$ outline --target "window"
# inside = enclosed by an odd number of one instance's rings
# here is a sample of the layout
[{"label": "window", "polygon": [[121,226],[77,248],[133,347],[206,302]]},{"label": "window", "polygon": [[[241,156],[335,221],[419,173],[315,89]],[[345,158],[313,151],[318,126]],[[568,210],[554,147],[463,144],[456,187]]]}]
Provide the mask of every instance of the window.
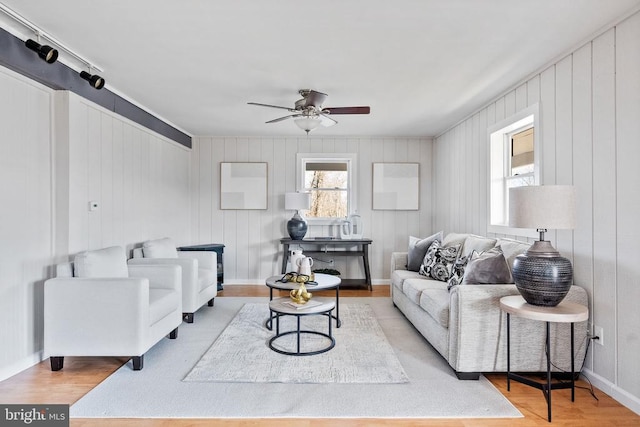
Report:
[{"label": "window", "polygon": [[[538,105],[536,104],[489,128],[489,175],[489,218],[488,231],[495,233],[529,235],[522,230],[511,229],[508,225],[509,220],[508,216],[509,204],[508,196],[510,188],[528,185],[539,185],[539,162],[540,154],[538,140],[539,129],[538,116]],[[535,237],[535,233],[530,236]]]},{"label": "window", "polygon": [[355,158],[356,154],[298,153],[297,158],[298,162],[297,190],[311,193],[311,208],[303,213],[307,220],[315,224],[330,224],[339,219],[344,218],[356,211],[354,191],[355,187]]}]

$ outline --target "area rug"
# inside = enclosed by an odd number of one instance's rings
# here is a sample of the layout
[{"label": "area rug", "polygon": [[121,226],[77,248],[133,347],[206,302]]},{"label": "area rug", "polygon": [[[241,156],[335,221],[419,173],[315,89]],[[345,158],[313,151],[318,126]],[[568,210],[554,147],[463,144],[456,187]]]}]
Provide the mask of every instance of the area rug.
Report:
[{"label": "area rug", "polygon": [[[214,307],[204,307],[197,312],[193,324],[182,323],[177,340],[164,339],[146,353],[143,371],[132,371],[130,361],[70,407],[70,415],[74,418],[489,418],[522,417],[520,413],[484,376],[478,381],[459,381],[444,359],[433,349],[393,305],[389,298],[341,298],[341,305],[368,304],[407,375],[408,382],[391,384],[351,383],[267,383],[188,381],[182,381],[198,362],[246,303],[267,304],[268,298],[240,298],[223,297],[216,298]],[[305,356],[311,369],[315,356]],[[335,346],[347,345],[339,340]]]},{"label": "area rug", "polygon": [[[274,334],[275,328],[271,331],[265,328],[264,323],[269,314],[268,307],[263,303],[245,304],[223,332],[183,381],[249,382],[322,383],[404,383],[409,381],[405,372],[368,304],[342,304],[339,309],[343,327],[336,329],[332,319],[332,333],[337,344],[329,351],[318,355],[293,357],[275,352],[266,345]],[[326,333],[329,329],[327,316],[302,316],[301,329]],[[301,351],[311,351],[324,348],[330,343],[327,338],[312,334],[301,334]],[[290,334],[277,339],[274,345],[284,350],[295,351],[297,347],[296,334]],[[280,319],[280,331],[292,331],[296,329],[296,317],[285,316]]]}]

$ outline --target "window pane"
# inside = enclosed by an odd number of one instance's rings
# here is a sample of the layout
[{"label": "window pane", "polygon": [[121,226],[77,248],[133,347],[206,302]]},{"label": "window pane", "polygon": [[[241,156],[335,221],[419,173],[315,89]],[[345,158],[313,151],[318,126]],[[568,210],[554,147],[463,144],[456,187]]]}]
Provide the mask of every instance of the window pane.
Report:
[{"label": "window pane", "polygon": [[343,190],[311,190],[311,208],[304,213],[307,218],[340,218],[348,216],[348,201],[347,192]]},{"label": "window pane", "polygon": [[312,189],[347,189],[348,179],[348,172],[346,171],[311,170],[305,170],[305,188],[309,190]]}]

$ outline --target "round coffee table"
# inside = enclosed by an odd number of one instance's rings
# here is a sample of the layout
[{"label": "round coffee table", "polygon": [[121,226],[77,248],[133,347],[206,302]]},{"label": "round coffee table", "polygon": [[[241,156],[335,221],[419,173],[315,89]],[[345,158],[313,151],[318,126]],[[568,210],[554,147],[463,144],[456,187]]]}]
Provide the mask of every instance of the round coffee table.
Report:
[{"label": "round coffee table", "polygon": [[[341,321],[339,317],[339,289],[341,282],[341,280],[339,276],[318,273],[314,273],[315,281],[318,285],[309,284],[305,284],[308,291],[312,293],[318,290],[328,290],[335,289],[335,315],[331,315],[336,321],[336,326],[337,328],[341,327]],[[280,279],[282,279],[283,275],[279,275],[275,276],[272,276],[266,279],[266,284],[269,288],[270,292],[270,301],[273,301],[273,289],[288,291],[298,289],[301,284],[294,282],[280,282]],[[264,323],[268,330],[272,330],[273,313],[268,320]]]},{"label": "round coffee table", "polygon": [[[298,356],[313,355],[324,353],[332,349],[335,345],[335,340],[332,335],[332,317],[331,312],[336,306],[335,301],[329,298],[314,298],[309,300],[319,304],[303,308],[297,308],[286,304],[292,300],[286,296],[285,298],[278,298],[270,301],[269,306],[270,312],[275,313],[274,317],[276,322],[276,333],[268,342],[269,348],[281,354]],[[301,329],[301,318],[307,316],[313,316],[316,315],[323,315],[328,317],[328,333],[324,333],[319,331]],[[301,351],[301,335],[318,335],[326,338],[330,341],[328,345],[319,349],[308,351]],[[274,342],[280,338],[292,334],[296,334],[296,350],[292,351],[282,348],[278,348],[274,346]],[[293,330],[280,332],[280,316],[296,316],[297,329]]]}]

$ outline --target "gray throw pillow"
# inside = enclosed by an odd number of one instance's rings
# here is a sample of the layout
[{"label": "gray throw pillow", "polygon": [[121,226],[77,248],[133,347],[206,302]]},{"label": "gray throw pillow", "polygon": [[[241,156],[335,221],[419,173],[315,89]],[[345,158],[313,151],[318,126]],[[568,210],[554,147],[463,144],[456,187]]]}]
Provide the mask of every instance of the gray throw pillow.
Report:
[{"label": "gray throw pillow", "polygon": [[495,247],[487,251],[477,254],[477,252],[472,253],[465,269],[462,284],[500,284],[513,283],[513,281],[509,267],[500,247]]},{"label": "gray throw pillow", "polygon": [[443,236],[443,232],[441,231],[426,238],[417,238],[413,236],[409,236],[408,260],[406,268],[410,271],[419,271],[420,267],[421,266],[425,255],[430,246],[435,240],[442,241]]}]

